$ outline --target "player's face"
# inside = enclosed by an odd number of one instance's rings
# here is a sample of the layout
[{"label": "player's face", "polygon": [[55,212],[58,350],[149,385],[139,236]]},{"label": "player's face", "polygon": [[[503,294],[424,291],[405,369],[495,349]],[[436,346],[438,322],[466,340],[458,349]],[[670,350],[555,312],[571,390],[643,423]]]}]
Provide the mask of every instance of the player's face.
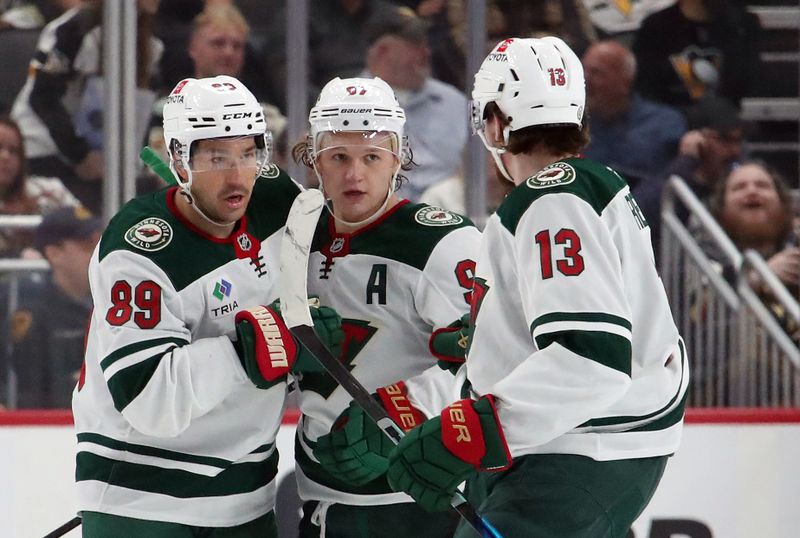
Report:
[{"label": "player's face", "polygon": [[16,131],[7,125],[0,124],[0,195],[11,185],[19,173],[22,165],[22,150],[21,141]]},{"label": "player's face", "polygon": [[202,140],[195,143],[190,161],[193,177],[191,192],[197,206],[205,215],[218,222],[234,223],[243,216],[250,199],[259,167],[260,157],[253,137]]},{"label": "player's face", "polygon": [[394,176],[398,169],[399,161],[393,150],[393,136],[382,132],[341,132],[343,133],[324,133],[320,142],[316,164],[321,177],[326,195],[331,199],[335,216],[347,221],[356,222],[369,218],[377,212],[385,201]]}]

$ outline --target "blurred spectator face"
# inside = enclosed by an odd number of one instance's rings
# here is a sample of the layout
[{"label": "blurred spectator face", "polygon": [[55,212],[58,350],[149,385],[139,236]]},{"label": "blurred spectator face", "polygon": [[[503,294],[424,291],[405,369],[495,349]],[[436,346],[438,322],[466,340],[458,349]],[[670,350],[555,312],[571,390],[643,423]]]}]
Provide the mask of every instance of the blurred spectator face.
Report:
[{"label": "blurred spectator face", "polygon": [[773,243],[779,239],[783,233],[787,216],[785,208],[781,200],[774,180],[767,170],[757,164],[751,163],[736,167],[728,176],[722,201],[721,220],[723,226],[737,243],[752,244],[756,242]]},{"label": "blurred spectator face", "polygon": [[725,174],[732,164],[741,159],[743,155],[742,149],[743,139],[743,128],[736,128],[724,131],[707,128],[701,130],[705,142],[701,150],[701,157],[704,169],[711,173],[711,177],[719,177]]},{"label": "blurred spectator face", "polygon": [[79,239],[66,239],[56,244],[52,244],[45,247],[44,255],[50,264],[55,278],[62,288],[69,290],[73,295],[88,295],[89,288],[88,268],[93,251],[100,238],[101,232],[96,231],[87,238]]},{"label": "blurred spectator face", "polygon": [[22,142],[19,132],[8,125],[0,122],[0,195],[6,192],[14,183],[17,179],[22,167]]},{"label": "blurred spectator face", "polygon": [[247,40],[247,33],[233,25],[218,26],[212,25],[206,25],[197,29],[193,35],[189,47],[189,55],[195,64],[195,77],[200,78],[221,75],[239,76],[244,65],[245,51]]},{"label": "blurred spectator face", "polygon": [[620,44],[613,42],[600,42],[589,47],[584,55],[582,62],[584,67],[587,93],[587,108],[591,114],[602,117],[612,117],[617,113],[626,108],[635,74],[633,55]]},{"label": "blurred spectator face", "polygon": [[145,13],[149,15],[155,15],[159,8],[160,0],[137,0],[137,7],[140,12]]},{"label": "blurred spectator face", "polygon": [[430,50],[426,42],[412,41],[391,35],[383,36],[376,45],[378,63],[381,67],[377,70],[381,74],[373,73],[382,78],[394,88],[397,89],[414,91],[422,87],[426,78],[430,75]]}]

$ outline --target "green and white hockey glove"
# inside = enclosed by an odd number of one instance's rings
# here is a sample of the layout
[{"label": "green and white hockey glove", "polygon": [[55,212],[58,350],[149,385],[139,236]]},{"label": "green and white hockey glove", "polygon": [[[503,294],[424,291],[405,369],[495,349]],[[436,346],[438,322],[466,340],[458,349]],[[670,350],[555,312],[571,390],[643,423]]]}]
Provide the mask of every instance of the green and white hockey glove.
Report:
[{"label": "green and white hockey glove", "polygon": [[414,498],[417,503],[427,511],[440,511],[448,509],[458,484],[480,471],[499,471],[507,469],[512,461],[497,414],[493,397],[489,395],[476,400],[467,399],[456,402],[445,408],[439,416],[427,421],[404,437],[390,454],[387,475],[390,486],[396,491],[404,491]]},{"label": "green and white hockey glove", "polygon": [[[269,388],[285,380],[287,374],[300,362],[307,364],[318,363],[311,353],[296,341],[281,317],[277,301],[268,306],[261,305],[238,311],[235,317],[237,340],[234,344],[245,371],[252,382],[259,388]],[[341,326],[341,319],[333,309],[319,306],[311,308],[314,327],[323,342],[332,353],[340,353],[344,335]]]},{"label": "green and white hockey glove", "polygon": [[429,340],[429,350],[438,360],[438,366],[444,370],[450,370],[453,374],[465,362],[467,349],[471,335],[471,327],[469,322],[470,314],[464,314],[460,319],[443,328],[437,330],[433,332]]},{"label": "green and white hockey glove", "polygon": [[[388,455],[395,445],[366,413],[355,402],[351,402],[334,423],[330,433],[319,438],[313,452],[323,468],[336,478],[351,485],[362,485],[376,479],[385,473],[388,467]],[[413,429],[425,420],[424,415],[409,402],[406,385],[402,381],[378,389],[373,396],[385,409],[394,422],[405,431]]]},{"label": "green and white hockey glove", "polygon": [[[309,299],[309,308],[315,332],[333,356],[340,358],[345,337],[342,327],[342,318],[334,309],[320,304],[318,297],[312,295]],[[301,353],[299,354],[292,370],[294,374],[327,372],[320,362],[301,345]]]}]

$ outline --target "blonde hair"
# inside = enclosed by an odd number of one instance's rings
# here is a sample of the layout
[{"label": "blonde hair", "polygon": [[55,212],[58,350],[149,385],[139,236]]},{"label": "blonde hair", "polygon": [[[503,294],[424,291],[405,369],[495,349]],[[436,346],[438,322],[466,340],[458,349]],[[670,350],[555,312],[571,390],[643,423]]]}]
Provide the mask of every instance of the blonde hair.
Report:
[{"label": "blonde hair", "polygon": [[250,34],[250,27],[239,9],[233,5],[225,5],[217,4],[205,8],[201,13],[197,15],[193,21],[192,34],[196,34],[200,29],[207,26],[224,27],[232,27],[240,31],[246,36]]}]

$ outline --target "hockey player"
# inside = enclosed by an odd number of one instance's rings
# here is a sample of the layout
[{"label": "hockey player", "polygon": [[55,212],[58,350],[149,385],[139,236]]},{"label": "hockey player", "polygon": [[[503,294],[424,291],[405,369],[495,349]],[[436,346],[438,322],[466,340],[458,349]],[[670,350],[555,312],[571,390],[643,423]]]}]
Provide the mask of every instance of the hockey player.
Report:
[{"label": "hockey player", "polygon": [[[368,390],[378,391],[377,398],[401,426],[408,430],[425,418],[417,413],[406,413],[405,385],[394,381],[419,376],[417,383],[454,383],[452,374],[437,365],[437,358],[457,360],[459,324],[447,325],[468,312],[474,265],[480,233],[466,218],[442,209],[402,199],[396,191],[411,157],[404,134],[405,115],[389,86],[379,78],[334,79],[325,86],[309,115],[310,133],[307,142],[294,146],[293,157],[315,170],[327,200],[328,213],[320,219],[309,264],[309,291],[342,315],[345,338],[341,359]],[[301,418],[296,441],[296,470],[300,497],[304,502],[300,533],[302,537],[339,536],[371,538],[404,536],[437,537],[451,536],[458,521],[452,513],[426,514],[408,495],[392,492],[385,480],[386,457],[377,457],[369,468],[330,465],[333,449],[350,435],[372,426],[368,444],[386,451],[393,446],[354,402],[345,390],[323,371],[304,371],[299,378]],[[348,424],[338,423],[334,435],[325,436],[344,409]],[[358,459],[361,455],[350,451],[344,457]]]},{"label": "hockey player", "polygon": [[[463,375],[462,399],[445,407],[439,415],[412,430],[389,455],[388,481],[395,490],[407,492],[428,510],[446,510],[457,485],[466,479],[469,501],[506,537],[622,537],[656,490],[668,458],[679,446],[688,376],[686,354],[655,267],[648,227],[625,182],[609,167],[577,157],[588,138],[583,116],[585,97],[583,70],[577,56],[558,38],[508,39],[495,46],[476,75],[473,92],[473,125],[505,177],[516,186],[486,224],[476,270],[472,310],[474,327]],[[410,389],[408,399],[419,408],[421,396]],[[471,531],[462,524],[455,536],[468,537]]]},{"label": "hockey player", "polygon": [[[164,134],[172,171],[180,185],[132,200],[111,220],[92,258],[89,270],[94,309],[88,334],[84,368],[72,399],[78,440],[76,479],[84,536],[269,536],[278,536],[273,513],[278,455],[274,443],[285,401],[287,374],[300,350],[275,310],[261,306],[277,299],[278,251],[285,219],[299,187],[276,167],[269,165],[269,142],[262,110],[250,91],[232,76],[182,80],[167,98],[164,108]],[[315,327],[330,346],[336,343],[337,323],[334,311],[315,308]]]}]

